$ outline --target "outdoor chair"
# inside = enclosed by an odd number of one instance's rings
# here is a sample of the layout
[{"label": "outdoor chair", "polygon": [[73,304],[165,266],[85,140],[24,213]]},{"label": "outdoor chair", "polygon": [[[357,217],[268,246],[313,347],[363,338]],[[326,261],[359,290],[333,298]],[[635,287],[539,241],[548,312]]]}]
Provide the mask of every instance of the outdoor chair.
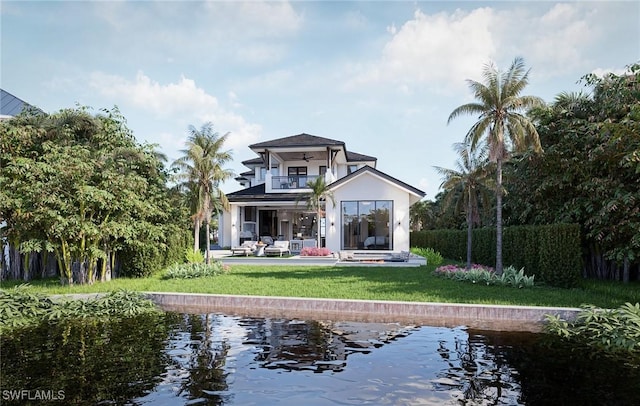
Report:
[{"label": "outdoor chair", "polygon": [[289,241],[282,241],[278,240],[273,242],[273,244],[265,248],[264,252],[266,256],[275,256],[276,254],[281,257],[284,254],[290,254],[289,245]]},{"label": "outdoor chair", "polygon": [[241,255],[248,256],[253,254],[256,248],[257,241],[245,241],[238,247],[234,247],[231,249],[232,253],[232,255]]}]

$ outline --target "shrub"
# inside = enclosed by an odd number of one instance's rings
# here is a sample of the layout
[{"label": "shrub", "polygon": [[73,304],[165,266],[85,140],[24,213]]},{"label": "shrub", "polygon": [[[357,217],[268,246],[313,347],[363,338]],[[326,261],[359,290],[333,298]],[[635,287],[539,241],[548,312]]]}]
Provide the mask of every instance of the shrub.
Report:
[{"label": "shrub", "polygon": [[578,346],[585,346],[593,350],[599,351],[608,355],[619,355],[626,358],[630,355],[640,362],[640,304],[626,303],[616,309],[603,309],[589,305],[584,306],[574,322],[563,321],[559,316],[547,315],[546,320],[545,331],[555,335]]},{"label": "shrub", "polygon": [[[535,273],[538,279],[551,286],[568,288],[576,286],[581,276],[582,263],[580,226],[576,224],[555,224],[551,225],[521,226],[505,227],[503,237],[503,263],[513,264],[516,268],[524,268],[531,274]],[[418,247],[430,247],[441,253],[443,257],[457,261],[463,261],[466,256],[466,242],[467,234],[465,230],[425,230],[411,233],[410,238],[411,244]],[[495,263],[496,245],[495,228],[479,228],[473,230],[472,257],[474,261],[482,263]]]},{"label": "shrub", "polygon": [[426,259],[428,265],[438,266],[443,263],[443,258],[441,254],[433,249],[429,247],[425,248],[419,247],[412,247],[411,252],[422,257]]},{"label": "shrub", "polygon": [[67,318],[107,318],[130,317],[145,313],[155,313],[160,311],[152,301],[148,299],[141,293],[123,290],[116,291],[88,300],[69,300],[53,301],[43,294],[30,292],[27,285],[21,285],[12,289],[6,290],[0,290],[0,332],[18,327],[40,323],[44,320],[55,321]]},{"label": "shrub", "polygon": [[184,252],[184,256],[187,263],[192,264],[199,264],[204,263],[204,257],[203,253],[199,250],[194,250],[191,248],[186,248]]},{"label": "shrub", "polygon": [[215,261],[209,265],[202,263],[176,264],[169,267],[164,275],[164,279],[190,279],[204,277],[211,277],[220,275],[228,272],[230,269],[228,265],[224,265],[219,261]]},{"label": "shrub", "polygon": [[503,274],[498,277],[499,283],[502,285],[515,287],[520,288],[529,287],[533,287],[534,283],[535,275],[527,276],[524,272],[524,268],[522,268],[518,271],[515,267],[509,266],[503,270]]},{"label": "shrub", "polygon": [[320,248],[314,247],[305,247],[300,251],[300,256],[327,256],[331,254],[331,252],[328,248],[324,247]]},{"label": "shrub", "polygon": [[518,271],[512,266],[505,268],[503,274],[499,276],[495,274],[493,268],[486,266],[477,264],[473,264],[469,270],[461,266],[453,265],[446,265],[436,268],[435,274],[441,276],[451,279],[479,284],[507,286],[519,288],[534,287],[534,276],[526,276],[523,268]]}]

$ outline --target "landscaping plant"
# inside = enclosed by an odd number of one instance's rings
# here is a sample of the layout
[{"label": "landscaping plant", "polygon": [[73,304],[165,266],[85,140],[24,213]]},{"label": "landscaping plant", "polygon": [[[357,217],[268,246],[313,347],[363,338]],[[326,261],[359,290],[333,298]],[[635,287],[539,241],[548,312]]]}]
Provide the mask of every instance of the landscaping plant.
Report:
[{"label": "landscaping plant", "polygon": [[524,268],[517,270],[512,266],[506,267],[501,275],[497,275],[491,267],[477,264],[473,264],[469,270],[463,267],[456,265],[448,265],[437,267],[434,274],[458,281],[470,282],[476,284],[507,286],[519,288],[533,287],[535,276],[527,276],[524,272]]},{"label": "landscaping plant", "polygon": [[546,315],[545,331],[558,336],[574,344],[576,349],[586,347],[590,350],[616,356],[619,355],[640,365],[640,303],[626,303],[615,309],[604,309],[591,305],[582,306],[582,310],[574,322],[566,321],[555,315]]},{"label": "landscaping plant", "polygon": [[412,247],[410,250],[412,253],[425,258],[427,261],[427,265],[438,266],[443,263],[443,258],[441,254],[437,251],[432,248],[426,247],[428,248],[418,247]]}]

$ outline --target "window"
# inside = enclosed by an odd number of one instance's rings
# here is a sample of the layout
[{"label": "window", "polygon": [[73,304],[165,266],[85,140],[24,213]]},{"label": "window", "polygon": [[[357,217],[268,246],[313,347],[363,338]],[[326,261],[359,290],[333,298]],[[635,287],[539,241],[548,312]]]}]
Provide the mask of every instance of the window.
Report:
[{"label": "window", "polygon": [[289,167],[288,170],[288,174],[289,176],[302,175],[307,175],[307,167]]},{"label": "window", "polygon": [[358,170],[358,166],[352,164],[347,166],[347,174],[350,174]]},{"label": "window", "polygon": [[327,171],[327,167],[325,166],[320,166],[319,169],[319,175],[321,176],[325,175]]},{"label": "window", "polygon": [[381,200],[379,201],[343,201],[341,207],[343,240],[341,249],[392,250],[392,226],[391,215],[393,208],[393,202],[389,200]]}]

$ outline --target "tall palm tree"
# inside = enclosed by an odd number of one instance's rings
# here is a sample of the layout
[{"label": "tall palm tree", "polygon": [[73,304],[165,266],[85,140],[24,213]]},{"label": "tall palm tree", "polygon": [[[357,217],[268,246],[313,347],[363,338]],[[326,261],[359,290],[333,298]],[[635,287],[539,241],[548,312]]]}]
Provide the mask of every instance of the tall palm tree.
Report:
[{"label": "tall palm tree", "polygon": [[317,231],[317,236],[318,248],[321,248],[320,220],[322,216],[323,208],[325,202],[328,198],[332,203],[335,208],[336,202],[333,193],[325,182],[323,176],[319,176],[314,180],[308,181],[306,185],[311,189],[311,191],[300,196],[297,200],[297,202],[302,200],[306,201],[307,210],[311,210],[316,212]]},{"label": "tall palm tree", "polygon": [[491,171],[489,165],[486,146],[472,150],[468,144],[462,143],[456,143],[453,147],[460,159],[456,162],[456,169],[448,169],[440,167],[434,167],[443,177],[443,181],[440,187],[445,191],[444,206],[450,206],[456,198],[456,212],[466,211],[467,233],[467,269],[471,269],[472,227],[480,223],[480,211],[481,207],[486,210],[490,203],[489,192],[492,181],[490,177]]},{"label": "tall palm tree", "polygon": [[[213,212],[218,213],[220,209],[228,209],[229,204],[225,195],[219,188],[220,183],[230,179],[233,175],[232,171],[222,167],[232,160],[231,152],[222,150],[229,133],[222,136],[213,131],[213,124],[208,122],[203,124],[200,131],[190,124],[189,129],[189,136],[186,143],[186,148],[182,150],[183,156],[176,160],[173,165],[180,170],[178,177],[182,179],[185,185],[191,188],[193,203],[194,234],[197,244],[199,231],[202,221],[206,226],[206,248],[205,252],[206,264],[210,263],[209,247],[210,243],[210,221]],[[196,244],[194,250],[199,249]]]},{"label": "tall palm tree", "polygon": [[483,73],[483,83],[468,79],[468,83],[477,101],[462,105],[453,110],[448,119],[448,123],[462,114],[479,115],[479,119],[474,123],[466,135],[465,140],[473,149],[486,136],[490,160],[496,163],[496,269],[496,274],[501,274],[503,269],[502,258],[502,198],[503,194],[502,177],[502,163],[508,159],[510,149],[520,153],[529,147],[538,152],[542,151],[538,134],[533,123],[525,114],[530,109],[544,105],[543,99],[533,96],[524,96],[520,95],[528,83],[530,70],[525,70],[523,58],[515,58],[507,72],[501,72],[491,63],[484,66]]}]

